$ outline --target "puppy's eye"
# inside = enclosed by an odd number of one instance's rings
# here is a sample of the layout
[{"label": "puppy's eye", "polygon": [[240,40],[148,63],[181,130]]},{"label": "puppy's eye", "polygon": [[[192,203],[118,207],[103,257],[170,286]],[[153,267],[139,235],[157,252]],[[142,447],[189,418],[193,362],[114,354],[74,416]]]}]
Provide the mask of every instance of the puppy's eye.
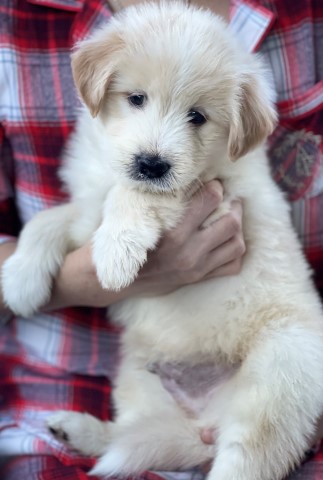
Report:
[{"label": "puppy's eye", "polygon": [[136,107],[140,107],[139,108],[143,106],[146,100],[146,96],[142,94],[132,94],[128,96],[128,100],[130,104]]},{"label": "puppy's eye", "polygon": [[199,112],[196,110],[190,110],[188,113],[189,122],[193,124],[198,126],[202,125],[207,121],[204,115]]}]

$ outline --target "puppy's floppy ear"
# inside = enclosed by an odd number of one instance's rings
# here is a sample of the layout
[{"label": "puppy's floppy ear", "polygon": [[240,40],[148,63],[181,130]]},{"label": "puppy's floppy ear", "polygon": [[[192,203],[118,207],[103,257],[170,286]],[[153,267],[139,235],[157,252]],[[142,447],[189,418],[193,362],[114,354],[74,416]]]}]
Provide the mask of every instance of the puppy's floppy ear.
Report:
[{"label": "puppy's floppy ear", "polygon": [[95,117],[98,113],[106,90],[110,80],[116,68],[116,64],[118,60],[118,54],[122,50],[124,43],[117,29],[112,26],[108,27],[100,31],[93,37],[80,43],[77,47],[76,51],[72,54],[72,71],[75,84],[82,99],[89,109],[92,116]]},{"label": "puppy's floppy ear", "polygon": [[255,73],[250,73],[241,77],[241,81],[238,94],[238,108],[234,108],[230,128],[228,148],[229,158],[233,161],[238,159],[266,139],[267,136],[271,134],[276,124],[277,116],[271,98],[273,95],[266,81],[260,76]]}]

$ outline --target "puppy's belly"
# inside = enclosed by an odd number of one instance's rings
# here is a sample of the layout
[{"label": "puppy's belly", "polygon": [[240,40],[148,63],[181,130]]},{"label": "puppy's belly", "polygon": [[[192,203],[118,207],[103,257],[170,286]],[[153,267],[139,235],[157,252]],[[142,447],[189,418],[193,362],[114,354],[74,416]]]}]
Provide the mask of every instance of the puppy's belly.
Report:
[{"label": "puppy's belly", "polygon": [[195,365],[183,362],[155,362],[146,366],[150,372],[158,375],[164,388],[172,395],[178,404],[189,416],[198,417],[207,406],[210,400],[216,395],[216,391],[235,374],[240,365],[234,365],[214,364],[214,362],[209,361]]}]

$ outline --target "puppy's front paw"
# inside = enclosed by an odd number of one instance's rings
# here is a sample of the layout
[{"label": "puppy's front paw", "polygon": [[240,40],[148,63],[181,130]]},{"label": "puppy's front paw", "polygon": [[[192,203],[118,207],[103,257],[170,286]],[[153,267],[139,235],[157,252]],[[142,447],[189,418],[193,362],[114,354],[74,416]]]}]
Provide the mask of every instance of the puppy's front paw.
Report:
[{"label": "puppy's front paw", "polygon": [[98,278],[103,288],[116,291],[126,287],[134,281],[141,267],[147,261],[147,249],[140,242],[140,232],[137,240],[134,236],[127,234],[116,239],[102,233],[99,228],[94,237],[93,246],[93,262],[95,266]]},{"label": "puppy's front paw", "polygon": [[3,265],[1,274],[2,280],[2,287],[5,304],[15,313],[26,317],[30,316],[42,306],[46,303],[50,295],[51,285],[52,280],[50,274],[40,267],[38,268],[31,256],[21,255],[15,252]]}]

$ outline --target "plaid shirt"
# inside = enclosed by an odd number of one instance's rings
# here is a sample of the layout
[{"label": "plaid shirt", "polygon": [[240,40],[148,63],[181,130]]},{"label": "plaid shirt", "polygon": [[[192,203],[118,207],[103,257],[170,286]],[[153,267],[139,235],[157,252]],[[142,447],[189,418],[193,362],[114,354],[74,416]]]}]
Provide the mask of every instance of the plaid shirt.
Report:
[{"label": "plaid shirt", "polygon": [[[72,82],[69,53],[73,44],[109,18],[110,12],[105,0],[9,0],[0,4],[0,240],[5,241],[18,234],[20,226],[40,210],[62,202],[65,198],[56,174],[62,149],[74,125],[78,102]],[[84,479],[91,462],[68,451],[49,436],[44,428],[43,418],[53,410],[70,409],[89,412],[103,419],[111,418],[110,383],[116,361],[118,333],[106,320],[104,309],[71,308],[62,311],[36,315],[28,320],[16,316],[0,329],[0,457],[19,456],[2,468],[1,479]],[[323,3],[319,0],[272,0],[252,1],[235,0],[232,4],[232,27],[248,50],[261,51],[273,74],[281,122],[268,143],[274,176],[291,200],[293,219],[307,255],[317,274],[318,287],[323,288],[323,217],[320,213],[323,197],[322,135],[323,131],[323,78]],[[302,478],[308,480],[323,479],[323,451],[302,467]],[[147,479],[200,476],[196,472],[145,474]]]}]

